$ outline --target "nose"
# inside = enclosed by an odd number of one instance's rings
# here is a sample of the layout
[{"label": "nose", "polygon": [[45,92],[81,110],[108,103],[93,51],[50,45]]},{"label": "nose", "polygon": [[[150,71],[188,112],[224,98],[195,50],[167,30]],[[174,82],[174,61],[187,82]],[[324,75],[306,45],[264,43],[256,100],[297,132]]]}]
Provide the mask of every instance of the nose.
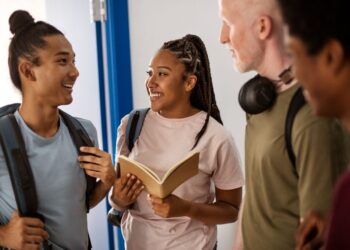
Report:
[{"label": "nose", "polygon": [[222,23],[220,30],[220,36],[219,38],[221,43],[223,44],[228,43],[229,39],[229,31],[228,26],[224,23]]},{"label": "nose", "polygon": [[69,76],[76,79],[79,75],[79,72],[76,66],[73,64],[71,69],[69,73]]},{"label": "nose", "polygon": [[156,79],[154,75],[150,76],[146,79],[146,85],[147,89],[150,89],[155,87],[156,85]]}]

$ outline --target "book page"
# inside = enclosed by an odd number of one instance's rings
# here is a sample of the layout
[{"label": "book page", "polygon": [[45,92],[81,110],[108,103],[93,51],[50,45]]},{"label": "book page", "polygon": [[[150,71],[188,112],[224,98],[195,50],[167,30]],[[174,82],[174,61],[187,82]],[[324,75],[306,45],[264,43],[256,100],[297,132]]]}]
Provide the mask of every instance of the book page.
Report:
[{"label": "book page", "polygon": [[[180,172],[184,172],[179,170],[184,168],[188,169],[192,169],[194,168],[198,169],[199,153],[200,152],[197,152],[191,151],[185,158],[171,167],[165,174],[162,179],[161,183],[164,183],[169,176],[173,174],[175,175],[179,175],[174,173],[175,171]],[[197,164],[197,168],[196,166]]]},{"label": "book page", "polygon": [[191,152],[185,159],[176,164],[169,170],[168,171],[163,178],[162,183],[162,184],[159,196],[161,198],[165,197],[171,193],[179,186],[190,178],[194,176],[198,173],[199,156],[199,152]]},{"label": "book page", "polygon": [[157,174],[154,172],[149,168],[141,163],[129,158],[125,156],[120,156],[119,155],[118,160],[120,164],[121,176],[123,176],[127,174],[127,173],[135,174],[134,175],[139,176],[133,171],[139,172],[140,169],[142,174],[142,175],[146,174],[150,176],[155,181],[159,183],[161,183],[161,181]]}]

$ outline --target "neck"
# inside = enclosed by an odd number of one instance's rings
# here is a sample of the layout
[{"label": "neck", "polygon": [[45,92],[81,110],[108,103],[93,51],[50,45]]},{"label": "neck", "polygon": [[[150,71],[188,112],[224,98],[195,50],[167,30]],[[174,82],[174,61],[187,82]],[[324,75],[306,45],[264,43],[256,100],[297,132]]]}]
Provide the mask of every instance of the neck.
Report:
[{"label": "neck", "polygon": [[53,107],[37,104],[39,103],[31,103],[24,100],[23,101],[19,109],[20,114],[27,125],[29,127],[37,134],[45,138],[49,138],[55,135],[58,129],[59,125],[59,116],[57,107]]},{"label": "neck", "polygon": [[280,80],[279,75],[286,69],[291,66],[291,61],[284,49],[283,46],[277,46],[280,44],[276,41],[270,41],[270,43],[266,45],[264,56],[262,62],[256,71],[261,75],[271,80],[275,85],[278,92],[281,92],[293,86],[293,83],[289,84],[285,84],[284,82]]},{"label": "neck", "polygon": [[164,117],[168,118],[172,118],[176,119],[181,118],[185,118],[193,115],[201,111],[194,107],[189,105],[190,106],[184,107],[179,107],[178,109],[174,109],[170,111],[164,110],[160,110],[158,113]]}]

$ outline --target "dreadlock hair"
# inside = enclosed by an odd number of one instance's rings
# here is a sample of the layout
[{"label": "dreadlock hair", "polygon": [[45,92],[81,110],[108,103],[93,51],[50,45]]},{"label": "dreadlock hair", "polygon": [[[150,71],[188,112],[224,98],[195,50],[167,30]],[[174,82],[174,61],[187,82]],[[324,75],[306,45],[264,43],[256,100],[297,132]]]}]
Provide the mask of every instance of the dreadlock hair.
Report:
[{"label": "dreadlock hair", "polygon": [[35,22],[33,18],[27,11],[21,10],[17,10],[12,13],[9,19],[10,31],[14,35],[9,46],[9,51],[8,62],[11,79],[15,87],[21,91],[22,91],[22,86],[19,74],[18,67],[19,58],[25,58],[35,64],[39,66],[39,59],[37,55],[37,49],[44,48],[48,45],[47,44],[44,37],[52,35],[63,35],[63,33],[53,26],[47,23],[41,21]]},{"label": "dreadlock hair", "polygon": [[220,114],[220,112],[216,104],[215,94],[213,88],[212,80],[208,55],[204,43],[198,36],[189,34],[180,39],[165,42],[161,48],[161,50],[168,50],[173,53],[174,53],[178,60],[184,64],[185,68],[184,81],[188,76],[190,74],[195,74],[197,78],[197,82],[190,96],[190,101],[191,105],[200,110],[207,112],[207,115],[203,126],[196,136],[195,142],[192,149],[197,145],[200,139],[207,129],[210,115],[221,124],[223,124]]}]

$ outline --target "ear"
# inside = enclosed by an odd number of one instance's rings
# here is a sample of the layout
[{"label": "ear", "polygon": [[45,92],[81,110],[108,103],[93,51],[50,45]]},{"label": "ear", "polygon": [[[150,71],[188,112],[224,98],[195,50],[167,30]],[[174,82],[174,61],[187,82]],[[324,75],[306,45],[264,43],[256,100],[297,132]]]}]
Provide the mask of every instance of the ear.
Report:
[{"label": "ear", "polygon": [[326,43],[324,47],[321,51],[323,59],[324,65],[324,66],[328,68],[333,75],[336,76],[342,71],[344,66],[346,63],[346,59],[343,46],[336,40],[331,40]]},{"label": "ear", "polygon": [[268,15],[264,15],[260,17],[257,24],[258,28],[258,35],[261,40],[266,40],[270,35],[272,31],[272,21],[271,17],[267,16]]},{"label": "ear", "polygon": [[35,75],[33,69],[33,65],[30,61],[26,60],[19,60],[19,64],[18,69],[19,67],[19,73],[23,78],[31,81],[35,81],[36,80]]},{"label": "ear", "polygon": [[185,84],[185,90],[188,92],[192,91],[192,90],[195,86],[197,82],[197,76],[193,74],[192,74],[188,76],[185,82],[186,86]]}]

